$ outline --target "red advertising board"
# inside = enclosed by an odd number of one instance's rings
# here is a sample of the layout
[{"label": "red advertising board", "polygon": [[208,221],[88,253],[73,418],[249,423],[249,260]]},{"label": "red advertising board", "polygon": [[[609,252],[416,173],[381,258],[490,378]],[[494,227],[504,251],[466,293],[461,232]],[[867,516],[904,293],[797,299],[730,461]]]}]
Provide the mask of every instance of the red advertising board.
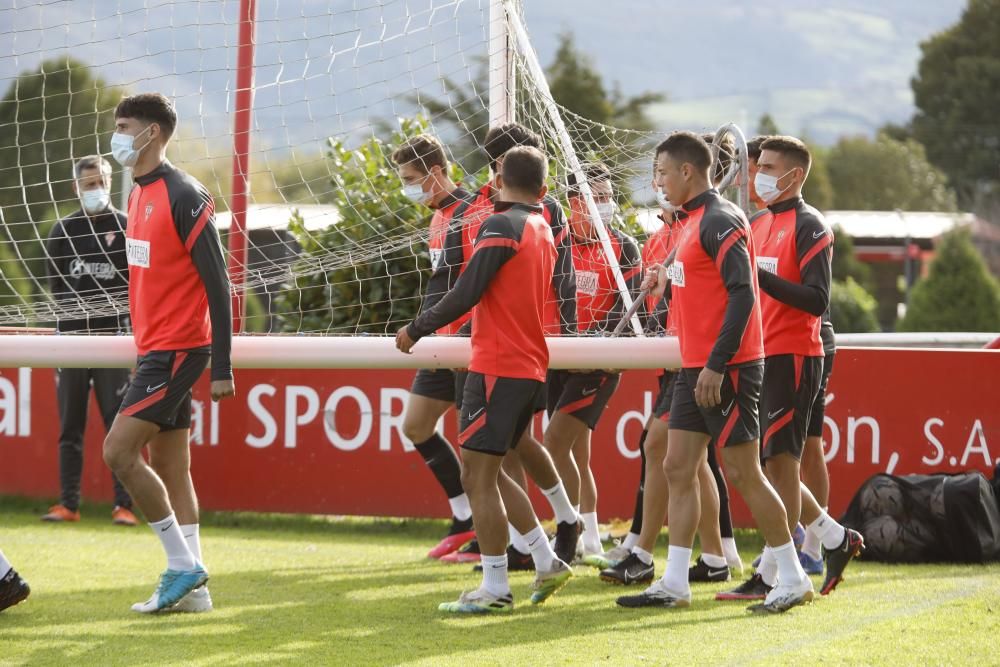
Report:
[{"label": "red advertising board", "polygon": [[[193,473],[202,505],[205,509],[428,517],[446,517],[449,505],[419,456],[401,436],[402,418],[412,371],[261,370],[236,372],[238,398],[214,405],[209,399],[207,375],[196,388],[192,432]],[[846,349],[839,351],[829,390],[825,434],[831,481],[831,512],[840,513],[860,484],[874,473],[889,471],[899,474],[976,469],[989,473],[1000,459],[1000,352]],[[52,369],[1,369],[0,374],[0,493],[52,498],[58,496],[58,423]],[[627,371],[593,438],[593,465],[599,489],[599,513],[603,519],[630,516],[639,470],[637,439],[654,400],[655,382],[652,371]],[[96,408],[92,404],[86,439],[83,491],[85,499],[111,500],[111,479],[100,457],[103,429]],[[749,525],[749,514],[737,498],[733,506],[738,525]],[[454,413],[445,416],[445,431],[454,442]],[[548,508],[540,502],[540,514],[548,516]]]}]

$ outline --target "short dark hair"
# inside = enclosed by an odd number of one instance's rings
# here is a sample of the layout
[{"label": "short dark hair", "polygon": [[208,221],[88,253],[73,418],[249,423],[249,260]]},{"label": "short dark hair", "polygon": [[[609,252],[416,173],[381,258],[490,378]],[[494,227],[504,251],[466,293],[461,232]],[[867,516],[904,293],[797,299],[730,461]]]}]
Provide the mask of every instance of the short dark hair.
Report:
[{"label": "short dark hair", "polygon": [[[727,133],[722,138],[718,145],[718,154],[712,176],[713,184],[719,184],[732,165],[736,152],[735,143],[731,136]],[[701,135],[704,141],[710,145],[715,142],[715,135],[712,133],[706,133]]]},{"label": "short dark hair", "polygon": [[804,142],[794,137],[788,136],[778,135],[770,137],[763,142],[761,146],[761,151],[770,150],[779,153],[792,164],[802,168],[807,176],[809,173],[812,161],[811,152]]},{"label": "short dark hair", "polygon": [[110,178],[112,174],[112,166],[105,158],[99,155],[89,155],[81,158],[74,164],[74,178],[79,180],[82,176],[84,171],[93,169],[98,171],[102,177],[106,177]]},{"label": "short dark hair", "polygon": [[527,146],[535,148],[544,153],[544,142],[540,136],[526,127],[518,123],[507,123],[490,128],[484,142],[484,149],[488,158],[490,168],[495,171],[496,161],[501,158],[511,149],[518,146]]},{"label": "short dark hair", "polygon": [[174,106],[170,100],[160,93],[142,93],[122,98],[115,110],[115,118],[133,118],[146,123],[157,123],[167,139],[171,137],[177,125],[177,115]]},{"label": "short dark hair", "polygon": [[546,157],[542,151],[532,146],[518,146],[510,149],[505,153],[502,167],[501,176],[504,186],[525,193],[538,193],[545,184],[547,178],[548,166]]},{"label": "short dark hair", "polygon": [[424,174],[429,173],[431,167],[438,166],[443,170],[447,169],[448,161],[442,143],[435,137],[428,134],[421,134],[408,139],[393,152],[390,159],[398,166],[413,164]]},{"label": "short dark hair", "polygon": [[708,145],[702,137],[692,132],[684,131],[674,131],[656,147],[656,157],[663,153],[669,153],[672,158],[681,162],[691,164],[698,169],[707,172],[712,164],[712,152]]},{"label": "short dark hair", "polygon": [[757,135],[748,141],[747,144],[748,158],[755,162],[759,159],[761,152],[761,145],[766,141],[771,138],[769,135]]},{"label": "short dark hair", "polygon": [[[581,165],[581,169],[585,176],[588,183],[603,181],[612,181],[612,176],[610,168],[604,162],[593,162]],[[576,177],[576,173],[571,171],[567,177],[568,196],[579,196],[580,190]]]}]

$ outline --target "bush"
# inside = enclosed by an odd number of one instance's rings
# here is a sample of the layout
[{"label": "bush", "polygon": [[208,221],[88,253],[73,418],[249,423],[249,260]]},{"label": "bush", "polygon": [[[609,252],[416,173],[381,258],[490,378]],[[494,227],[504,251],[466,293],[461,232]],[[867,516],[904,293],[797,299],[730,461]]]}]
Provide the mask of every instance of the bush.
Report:
[{"label": "bush", "polygon": [[1000,284],[990,275],[982,258],[973,245],[968,230],[960,229],[945,234],[938,243],[936,256],[930,265],[928,274],[913,287],[905,317],[901,320],[898,327],[899,331],[952,331],[991,332],[1000,331]]},{"label": "bush", "polygon": [[869,333],[878,331],[879,327],[876,315],[877,305],[875,298],[850,276],[845,281],[833,280],[831,295],[831,319],[836,333]]}]

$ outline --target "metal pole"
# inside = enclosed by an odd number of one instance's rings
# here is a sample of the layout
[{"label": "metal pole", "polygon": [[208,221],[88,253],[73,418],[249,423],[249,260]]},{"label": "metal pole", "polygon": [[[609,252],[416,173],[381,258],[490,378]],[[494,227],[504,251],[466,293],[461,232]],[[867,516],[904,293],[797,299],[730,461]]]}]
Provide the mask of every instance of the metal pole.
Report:
[{"label": "metal pole", "polygon": [[246,216],[249,186],[249,155],[253,97],[253,82],[256,0],[240,0],[237,75],[235,100],[231,208],[232,220],[229,232],[229,272],[233,290],[233,332],[240,333],[243,328],[245,309],[245,272],[247,264],[247,245]]},{"label": "metal pole", "polygon": [[489,79],[489,123],[491,127],[514,121],[515,96],[513,59],[511,55],[511,47],[505,0],[490,0]]}]

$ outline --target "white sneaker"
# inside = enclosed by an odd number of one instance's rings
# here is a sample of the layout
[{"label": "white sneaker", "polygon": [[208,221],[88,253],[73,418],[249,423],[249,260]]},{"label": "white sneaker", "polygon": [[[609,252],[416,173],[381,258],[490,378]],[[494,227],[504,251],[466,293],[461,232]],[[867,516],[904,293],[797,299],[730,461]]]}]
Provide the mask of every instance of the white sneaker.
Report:
[{"label": "white sneaker", "polygon": [[147,601],[133,604],[131,610],[138,613],[152,614],[161,611],[158,601],[158,593],[154,592],[152,596]]},{"label": "white sneaker", "polygon": [[811,602],[814,596],[814,591],[812,583],[808,577],[804,577],[801,581],[794,584],[787,585],[780,582],[769,592],[763,603],[757,604],[747,608],[752,612],[782,613],[796,606]]},{"label": "white sneaker", "polygon": [[213,610],[213,603],[207,586],[203,586],[190,592],[175,605],[168,610],[172,612],[195,613],[209,612]]}]

